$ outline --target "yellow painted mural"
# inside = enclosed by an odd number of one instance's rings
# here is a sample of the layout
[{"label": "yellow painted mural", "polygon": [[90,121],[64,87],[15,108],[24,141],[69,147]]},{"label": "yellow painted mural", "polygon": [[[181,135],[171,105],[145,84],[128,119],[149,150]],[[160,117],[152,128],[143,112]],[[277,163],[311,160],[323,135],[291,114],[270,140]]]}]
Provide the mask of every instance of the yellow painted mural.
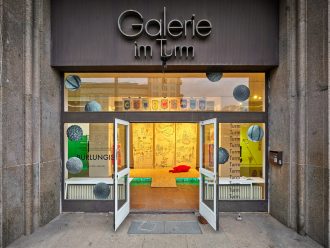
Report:
[{"label": "yellow painted mural", "polygon": [[182,164],[190,166],[191,168],[195,168],[196,167],[197,159],[197,124],[193,123],[176,123],[176,165]]},{"label": "yellow painted mural", "polygon": [[155,158],[155,168],[158,168],[171,167],[175,166],[175,123],[155,123]]},{"label": "yellow painted mural", "polygon": [[132,125],[132,131],[133,135],[132,140],[133,156],[134,168],[153,168],[153,157],[154,153],[153,144],[154,140],[153,129],[154,128],[153,123],[135,123],[133,124]]},{"label": "yellow painted mural", "polygon": [[132,146],[133,152],[132,156],[134,168],[137,169],[160,168],[170,168],[181,164],[188,165],[192,168],[196,168],[198,147],[198,125],[195,123],[132,123]]}]

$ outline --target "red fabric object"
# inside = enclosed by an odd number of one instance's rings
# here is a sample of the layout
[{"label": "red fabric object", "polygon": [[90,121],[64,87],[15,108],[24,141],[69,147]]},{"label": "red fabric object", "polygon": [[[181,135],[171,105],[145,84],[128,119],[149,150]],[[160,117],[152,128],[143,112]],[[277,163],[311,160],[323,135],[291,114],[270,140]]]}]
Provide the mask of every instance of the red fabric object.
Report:
[{"label": "red fabric object", "polygon": [[169,172],[176,173],[184,172],[188,172],[191,167],[187,165],[180,165],[175,167],[171,170],[169,170]]}]

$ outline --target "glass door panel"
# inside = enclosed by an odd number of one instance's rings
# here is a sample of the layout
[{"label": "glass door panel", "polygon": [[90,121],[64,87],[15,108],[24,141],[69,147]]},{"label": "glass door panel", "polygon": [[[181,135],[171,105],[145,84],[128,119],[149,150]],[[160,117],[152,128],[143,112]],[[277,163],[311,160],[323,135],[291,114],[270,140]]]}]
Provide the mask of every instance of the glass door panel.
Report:
[{"label": "glass door panel", "polygon": [[214,230],[218,230],[218,174],[217,158],[218,136],[218,130],[217,119],[209,119],[211,120],[201,121],[200,124],[200,198],[199,209],[200,213],[208,222],[214,229]]},{"label": "glass door panel", "polygon": [[114,220],[114,229],[117,230],[120,225],[128,215],[130,210],[129,183],[129,174],[130,170],[129,163],[130,165],[129,156],[129,122],[123,121],[124,120],[115,119],[114,152],[114,198],[115,203]]}]

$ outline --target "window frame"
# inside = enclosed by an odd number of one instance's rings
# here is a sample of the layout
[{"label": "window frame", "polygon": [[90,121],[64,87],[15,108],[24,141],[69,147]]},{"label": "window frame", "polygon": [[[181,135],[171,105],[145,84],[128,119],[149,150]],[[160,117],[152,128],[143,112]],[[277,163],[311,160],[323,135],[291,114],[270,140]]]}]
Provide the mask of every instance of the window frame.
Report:
[{"label": "window frame", "polygon": [[[269,208],[269,162],[268,158],[269,150],[269,139],[268,106],[269,108],[268,97],[269,73],[264,71],[265,75],[265,89],[264,112],[236,112],[194,111],[151,111],[113,112],[64,112],[64,71],[61,75],[61,148],[62,166],[61,208],[63,212],[114,212],[114,200],[72,200],[64,199],[65,162],[64,141],[64,136],[65,132],[64,127],[64,123],[114,123],[114,119],[117,118],[132,122],[160,122],[197,123],[202,120],[217,118],[218,124],[223,123],[264,123],[265,125],[265,177],[265,200],[219,200],[219,212],[268,212]],[[230,73],[259,73],[262,71],[238,71],[236,72],[230,71]],[[121,73],[131,73],[129,71]],[[139,72],[142,74],[147,72]],[[180,72],[185,73],[185,70]],[[179,71],[175,73],[180,73]]]}]

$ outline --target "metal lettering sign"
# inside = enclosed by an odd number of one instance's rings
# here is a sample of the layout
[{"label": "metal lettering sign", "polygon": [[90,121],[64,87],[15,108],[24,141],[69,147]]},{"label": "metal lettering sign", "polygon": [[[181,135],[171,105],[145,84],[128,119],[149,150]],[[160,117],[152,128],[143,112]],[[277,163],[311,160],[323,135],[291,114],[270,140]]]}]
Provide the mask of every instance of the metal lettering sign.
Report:
[{"label": "metal lettering sign", "polygon": [[191,18],[183,21],[176,19],[167,20],[166,11],[166,7],[163,7],[162,19],[150,19],[145,21],[142,14],[136,10],[126,10],[119,15],[118,20],[118,29],[123,36],[131,40],[134,40],[134,54],[135,58],[152,58],[154,47],[148,44],[139,44],[137,40],[141,35],[145,35],[151,39],[154,39],[160,48],[160,57],[163,61],[163,62],[171,58],[189,58],[193,59],[195,55],[195,50],[194,46],[188,44],[186,45],[173,45],[170,49],[168,45],[168,38],[175,39],[197,38],[204,39],[211,35],[212,25],[210,21],[206,19],[197,20],[195,14],[192,14]]}]

